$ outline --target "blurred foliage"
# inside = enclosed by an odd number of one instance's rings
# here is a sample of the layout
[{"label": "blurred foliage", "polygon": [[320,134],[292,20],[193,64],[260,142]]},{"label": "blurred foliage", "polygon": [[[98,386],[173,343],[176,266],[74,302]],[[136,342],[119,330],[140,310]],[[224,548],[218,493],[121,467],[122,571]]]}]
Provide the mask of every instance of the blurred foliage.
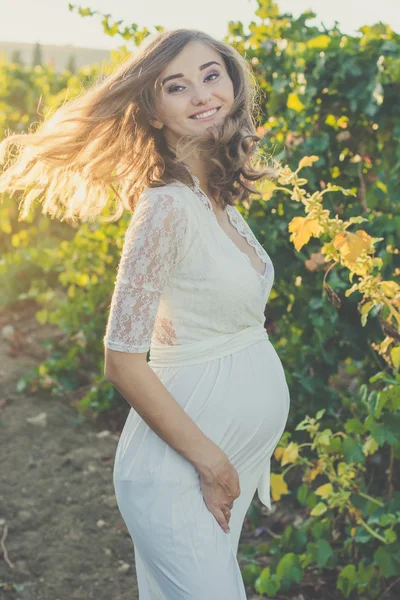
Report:
[{"label": "blurred foliage", "polygon": [[[242,545],[239,552],[248,562],[242,571],[245,583],[269,597],[297,590],[336,591],[336,596],[360,600],[378,598],[391,587],[394,594],[400,571],[399,519],[400,515],[399,465],[400,451],[400,418],[398,242],[400,230],[398,192],[400,181],[400,36],[383,23],[362,27],[358,36],[343,35],[336,26],[330,29],[307,24],[316,15],[308,10],[297,18],[281,12],[273,0],[258,0],[257,18],[245,31],[242,22],[229,22],[226,40],[250,61],[260,86],[260,104],[257,122],[261,153],[281,159],[283,166],[278,184],[266,181],[259,186],[262,196],[239,208],[275,263],[275,281],[266,310],[266,327],[284,365],[291,396],[290,422],[275,451],[271,480],[272,498],[286,506],[292,517],[280,535],[272,532],[269,543]],[[104,376],[103,336],[116,272],[129,215],[114,224],[81,224],[78,228],[52,221],[38,213],[19,223],[16,202],[6,198],[0,206],[1,247],[0,280],[7,306],[32,297],[38,304],[37,319],[42,323],[55,323],[64,335],[48,344],[49,358],[19,382],[18,390],[50,389],[54,396],[70,394],[80,416],[95,418],[100,412],[113,409],[119,394]],[[39,105],[50,111],[112,68],[152,31],[134,24],[128,26],[106,14],[69,4],[85,18],[100,15],[104,32],[129,43],[111,55],[110,64],[57,74],[47,66],[25,68],[17,64],[0,64],[0,133],[25,130],[41,116]],[[261,523],[261,511],[254,502],[248,514],[254,529]],[[269,554],[268,568],[257,557]]]}]

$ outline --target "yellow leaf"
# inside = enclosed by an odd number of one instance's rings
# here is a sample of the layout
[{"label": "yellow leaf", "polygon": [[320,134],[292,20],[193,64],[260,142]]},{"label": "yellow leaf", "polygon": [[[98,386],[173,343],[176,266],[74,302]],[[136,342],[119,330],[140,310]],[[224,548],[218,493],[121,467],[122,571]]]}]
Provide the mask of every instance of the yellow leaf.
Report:
[{"label": "yellow leaf", "polygon": [[305,483],[309,483],[313,481],[317,476],[319,473],[319,469],[315,468],[313,469],[312,469],[307,473],[303,476],[302,481]]},{"label": "yellow leaf", "polygon": [[269,200],[272,197],[275,190],[277,186],[273,181],[266,179],[262,181],[262,183],[258,186],[257,187],[258,191],[262,194],[262,198],[265,200]]},{"label": "yellow leaf", "polygon": [[310,166],[319,159],[319,156],[313,155],[309,156],[306,156],[301,159],[299,163],[299,166],[297,170],[299,170],[305,167],[309,167]]},{"label": "yellow leaf", "polygon": [[368,315],[370,311],[374,305],[374,301],[368,301],[362,306],[360,311],[362,316],[361,317],[361,322],[364,327],[367,321]]},{"label": "yellow leaf", "polygon": [[368,314],[371,308],[373,307],[374,303],[373,301],[368,301],[370,302],[366,302],[361,308],[361,314],[364,315]]},{"label": "yellow leaf", "polygon": [[324,499],[328,497],[333,491],[333,487],[331,483],[327,483],[318,487],[315,491],[315,494],[319,495]]},{"label": "yellow leaf", "polygon": [[1,223],[0,224],[0,228],[4,233],[9,234],[12,232],[12,228],[10,223],[9,221],[5,221]]},{"label": "yellow leaf", "polygon": [[19,247],[20,245],[20,238],[19,234],[13,234],[11,238],[11,243],[13,247]]},{"label": "yellow leaf", "polygon": [[389,336],[385,336],[387,337],[377,346],[377,351],[383,356],[384,353],[389,351],[388,350],[388,349],[391,344],[393,340],[393,338]]},{"label": "yellow leaf", "polygon": [[315,37],[308,40],[306,45],[310,48],[322,49],[326,49],[329,45],[331,41],[331,37],[325,34],[321,34],[321,35]]},{"label": "yellow leaf", "polygon": [[332,434],[332,430],[330,429],[325,429],[324,431],[320,432],[316,435],[316,441],[317,443],[325,446],[329,446],[331,442]]},{"label": "yellow leaf", "polygon": [[315,516],[319,516],[327,511],[327,507],[324,503],[320,502],[311,510],[310,515]]},{"label": "yellow leaf", "polygon": [[35,316],[38,322],[43,325],[47,323],[48,317],[48,311],[44,309],[42,310],[40,310],[35,313]]},{"label": "yellow leaf", "polygon": [[298,251],[306,244],[307,244],[311,236],[317,237],[323,232],[322,228],[316,220],[303,217],[294,217],[289,224],[288,229],[292,234],[290,237],[290,241],[293,241],[295,247]]},{"label": "yellow leaf", "polygon": [[294,93],[290,93],[288,96],[287,105],[288,108],[296,111],[297,112],[304,110],[305,106],[301,101],[298,96],[298,95]]},{"label": "yellow leaf", "polygon": [[352,527],[350,531],[351,531],[351,535],[353,538],[355,534],[357,530],[357,528],[356,527]]},{"label": "yellow leaf", "polygon": [[379,447],[379,445],[374,439],[370,434],[363,445],[363,451],[364,455],[371,455],[375,453]]},{"label": "yellow leaf", "polygon": [[281,499],[281,495],[289,493],[287,485],[282,475],[280,474],[275,474],[273,472],[270,476],[270,483],[273,501],[277,501]]},{"label": "yellow leaf", "polygon": [[298,446],[296,443],[292,442],[284,449],[281,465],[284,466],[285,464],[297,462],[296,461],[298,457]]},{"label": "yellow leaf", "polygon": [[361,510],[354,507],[349,507],[348,510],[349,515],[354,517],[355,518],[357,522],[359,522],[361,517],[362,517],[362,512]]},{"label": "yellow leaf", "polygon": [[318,459],[316,466],[311,469],[310,470],[307,474],[303,476],[303,482],[307,483],[308,482],[312,482],[317,476],[319,474],[323,471],[324,465],[323,461],[319,460]]},{"label": "yellow leaf", "polygon": [[333,241],[334,246],[348,262],[355,262],[362,252],[369,249],[372,239],[364,230],[359,230],[355,233],[347,232],[336,235]]},{"label": "yellow leaf", "polygon": [[391,349],[390,354],[392,360],[395,367],[396,371],[399,370],[400,364],[400,347],[395,347]]},{"label": "yellow leaf", "polygon": [[86,286],[89,281],[89,275],[86,273],[82,273],[78,275],[76,279],[76,283],[77,285],[82,287]]},{"label": "yellow leaf", "polygon": [[396,282],[392,281],[381,281],[380,286],[387,297],[394,297],[399,291],[400,287]]},{"label": "yellow leaf", "polygon": [[274,452],[274,457],[278,460],[280,460],[282,456],[285,449],[284,447],[277,447]]},{"label": "yellow leaf", "polygon": [[[352,287],[345,291],[345,296],[347,297],[350,295],[359,288],[359,284],[358,283],[354,283]],[[351,272],[350,275],[350,281],[352,277],[352,276]]]}]

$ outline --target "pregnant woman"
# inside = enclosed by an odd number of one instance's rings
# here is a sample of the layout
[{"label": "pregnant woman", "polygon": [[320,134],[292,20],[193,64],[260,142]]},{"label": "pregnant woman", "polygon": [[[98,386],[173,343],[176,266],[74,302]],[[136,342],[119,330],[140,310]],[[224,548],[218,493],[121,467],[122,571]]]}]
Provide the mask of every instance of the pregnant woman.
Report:
[{"label": "pregnant woman", "polygon": [[[0,191],[11,191],[19,183],[51,181],[43,210],[55,215],[65,211],[67,218],[93,216],[106,204],[108,186],[116,193],[120,216],[125,206],[133,213],[126,231],[105,333],[105,374],[131,406],[116,452],[113,478],[118,505],[133,542],[140,600],[246,600],[246,594],[236,554],[244,518],[256,491],[261,502],[270,508],[270,459],[287,423],[290,401],[284,369],[264,327],[264,311],[274,280],[273,263],[235,206],[257,191],[249,183],[275,174],[272,168],[252,165],[256,137],[253,116],[256,87],[248,64],[234,48],[197,30],[179,29],[159,33],[142,44],[139,50],[102,81],[57,111],[42,129],[44,135],[12,136],[32,153],[8,169],[0,179]],[[25,213],[36,193],[24,199]]]}]

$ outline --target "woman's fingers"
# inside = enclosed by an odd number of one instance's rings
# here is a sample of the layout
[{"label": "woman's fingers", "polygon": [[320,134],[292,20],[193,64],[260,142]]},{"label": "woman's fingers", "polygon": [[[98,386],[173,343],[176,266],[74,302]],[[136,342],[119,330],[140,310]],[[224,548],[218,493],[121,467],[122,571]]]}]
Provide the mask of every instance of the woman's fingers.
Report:
[{"label": "woman's fingers", "polygon": [[226,534],[230,531],[229,524],[228,520],[226,516],[223,512],[222,510],[219,510],[215,516],[218,522]]}]

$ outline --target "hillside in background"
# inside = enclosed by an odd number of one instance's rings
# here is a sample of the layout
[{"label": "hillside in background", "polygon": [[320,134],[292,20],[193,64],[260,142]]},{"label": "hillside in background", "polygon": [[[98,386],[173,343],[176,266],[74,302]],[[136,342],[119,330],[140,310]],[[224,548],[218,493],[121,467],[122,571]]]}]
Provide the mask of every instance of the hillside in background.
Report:
[{"label": "hillside in background", "polygon": [[[110,58],[110,51],[105,49],[99,49],[83,47],[78,47],[71,45],[57,46],[59,45],[40,45],[41,54],[43,63],[49,62],[54,65],[55,71],[61,71],[65,70],[73,57],[77,70],[84,66],[99,63]],[[26,65],[32,65],[36,43],[8,42],[0,42],[0,55],[11,61],[14,53],[18,52],[22,63]]]}]

